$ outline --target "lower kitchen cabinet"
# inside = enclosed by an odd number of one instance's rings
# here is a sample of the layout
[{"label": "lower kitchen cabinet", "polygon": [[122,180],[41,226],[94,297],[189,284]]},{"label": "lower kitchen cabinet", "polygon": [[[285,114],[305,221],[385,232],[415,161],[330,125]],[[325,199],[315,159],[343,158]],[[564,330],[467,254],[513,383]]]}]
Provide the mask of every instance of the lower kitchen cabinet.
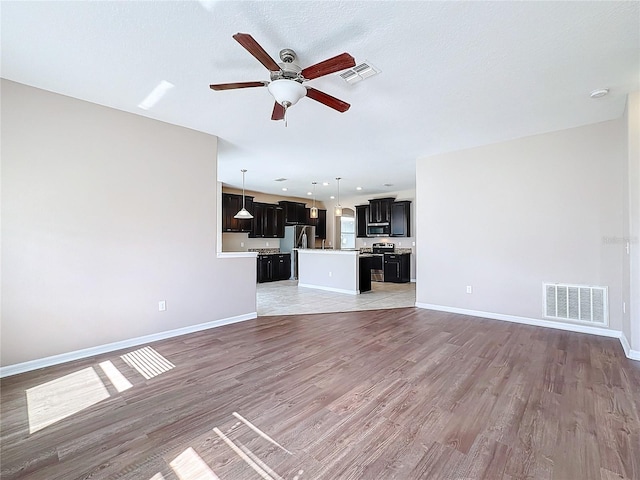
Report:
[{"label": "lower kitchen cabinet", "polygon": [[410,281],[410,253],[404,254],[384,254],[384,282],[405,283]]},{"label": "lower kitchen cabinet", "polygon": [[265,254],[257,256],[257,282],[260,283],[283,280],[288,280],[291,276],[291,254],[287,253],[285,254]]},{"label": "lower kitchen cabinet", "polygon": [[371,284],[372,276],[371,272],[374,261],[374,257],[370,256],[361,256],[359,259],[359,290],[361,293],[366,292],[371,290]]}]

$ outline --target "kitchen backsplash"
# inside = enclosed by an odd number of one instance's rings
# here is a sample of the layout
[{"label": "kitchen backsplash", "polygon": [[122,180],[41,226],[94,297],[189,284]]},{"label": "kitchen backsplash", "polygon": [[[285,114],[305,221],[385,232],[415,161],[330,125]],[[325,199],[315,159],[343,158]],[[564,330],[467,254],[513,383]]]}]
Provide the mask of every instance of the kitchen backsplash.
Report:
[{"label": "kitchen backsplash", "polygon": [[256,252],[259,254],[275,254],[280,253],[280,249],[278,248],[252,248],[247,250],[250,252]]},{"label": "kitchen backsplash", "polygon": [[[407,253],[412,254],[414,249],[410,248],[395,248],[395,249],[394,253],[399,254],[403,254]],[[362,247],[359,249],[360,253],[372,253],[372,247]]]}]

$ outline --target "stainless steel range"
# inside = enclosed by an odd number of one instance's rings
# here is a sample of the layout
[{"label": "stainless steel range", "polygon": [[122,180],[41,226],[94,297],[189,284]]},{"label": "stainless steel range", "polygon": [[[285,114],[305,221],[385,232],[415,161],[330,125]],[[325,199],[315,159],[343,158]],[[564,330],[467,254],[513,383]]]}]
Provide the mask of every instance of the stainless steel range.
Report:
[{"label": "stainless steel range", "polygon": [[395,251],[395,244],[393,243],[374,243],[372,246],[372,253],[377,255],[387,253],[394,253]]},{"label": "stainless steel range", "polygon": [[395,253],[395,244],[391,243],[374,243],[372,246],[372,256],[377,257],[374,262],[374,265],[371,271],[372,275],[371,280],[373,281],[384,282],[384,272],[383,268],[384,262],[384,253]]}]

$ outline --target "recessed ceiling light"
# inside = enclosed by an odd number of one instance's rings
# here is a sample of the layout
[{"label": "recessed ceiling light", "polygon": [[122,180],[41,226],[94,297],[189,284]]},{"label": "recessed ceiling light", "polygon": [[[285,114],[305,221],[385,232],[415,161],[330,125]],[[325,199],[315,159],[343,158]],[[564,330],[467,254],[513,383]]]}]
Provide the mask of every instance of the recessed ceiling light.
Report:
[{"label": "recessed ceiling light", "polygon": [[605,89],[597,89],[591,92],[590,95],[591,98],[600,98],[608,94],[609,93],[609,89]]},{"label": "recessed ceiling light", "polygon": [[282,191],[286,191],[289,189],[286,187],[282,187]]},{"label": "recessed ceiling light", "polygon": [[356,186],[356,190],[360,191],[361,189],[362,191],[362,187],[358,186],[357,188]]},{"label": "recessed ceiling light", "polygon": [[328,186],[329,184],[329,182],[323,182],[322,185],[324,186]]},{"label": "recessed ceiling light", "polygon": [[333,196],[330,196],[330,199],[335,199],[335,196],[331,195]]},{"label": "recessed ceiling light", "polygon": [[312,195],[312,192],[307,192],[307,195],[310,196]]}]

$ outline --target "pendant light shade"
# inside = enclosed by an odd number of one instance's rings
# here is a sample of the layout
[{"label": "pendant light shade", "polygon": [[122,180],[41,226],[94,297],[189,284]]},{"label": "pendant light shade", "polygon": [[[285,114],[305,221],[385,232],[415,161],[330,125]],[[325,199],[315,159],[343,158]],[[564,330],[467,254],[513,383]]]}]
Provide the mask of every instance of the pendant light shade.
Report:
[{"label": "pendant light shade", "polygon": [[337,218],[342,216],[342,208],[340,204],[340,189],[339,184],[341,177],[336,177],[337,183],[337,199],[338,201],[336,206],[334,210],[334,214]]},{"label": "pendant light shade", "polygon": [[316,201],[315,194],[315,187],[317,183],[318,182],[312,182],[313,186],[313,205],[310,210],[310,218],[315,219],[319,218],[318,217],[318,209],[315,204],[315,199]]},{"label": "pendant light shade", "polygon": [[245,177],[246,169],[241,169],[243,181],[242,184],[242,207],[240,211],[233,217],[237,219],[244,220],[253,219],[253,215],[248,211],[246,210],[245,205]]}]

